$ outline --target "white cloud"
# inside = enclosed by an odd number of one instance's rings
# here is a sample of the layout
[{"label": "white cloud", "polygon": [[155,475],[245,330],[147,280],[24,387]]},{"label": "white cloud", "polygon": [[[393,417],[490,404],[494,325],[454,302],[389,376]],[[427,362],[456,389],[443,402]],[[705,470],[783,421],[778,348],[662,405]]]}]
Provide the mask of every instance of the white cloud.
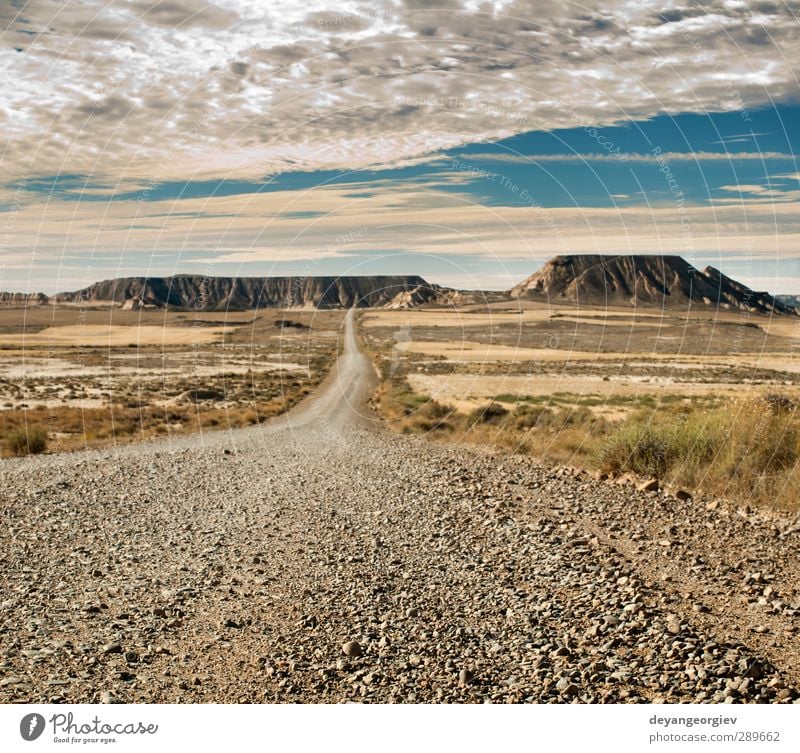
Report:
[{"label": "white cloud", "polygon": [[106,179],[190,179],[198,177],[255,177],[282,170],[390,165],[470,142],[495,140],[523,131],[650,117],[661,112],[741,110],[796,95],[800,37],[790,3],[733,3],[717,0],[686,6],[617,0],[576,4],[544,0],[499,0],[491,5],[468,2],[427,3],[312,0],[293,4],[265,3],[254,0],[219,0],[215,4],[185,0],[89,0],[79,3],[30,0],[19,9],[7,3],[0,6],[0,56],[5,72],[0,84],[4,179],[47,173],[91,174]]},{"label": "white cloud", "polygon": [[602,153],[523,154],[506,152],[466,153],[457,157],[463,162],[490,161],[495,162],[521,164],[581,162],[631,162],[660,164],[664,162],[706,162],[792,160],[800,159],[799,155],[777,152],[713,152],[698,151],[694,152],[666,152],[650,153],[622,152],[618,155]]},{"label": "white cloud", "polygon": [[726,197],[711,199],[712,203],[721,204],[732,204],[736,203],[747,204],[761,203],[765,204],[792,203],[800,201],[800,190],[788,190],[775,185],[745,184],[721,185],[718,190],[740,194],[739,198]]},{"label": "white cloud", "polygon": [[635,253],[722,254],[736,252],[764,258],[797,258],[800,252],[800,203],[762,204],[737,199],[729,205],[689,207],[662,206],[578,207],[547,208],[482,206],[466,195],[436,191],[425,185],[375,186],[373,182],[291,191],[157,201],[66,202],[26,201],[18,207],[13,228],[7,233],[3,260],[4,288],[50,291],[123,274],[167,274],[178,271],[255,274],[269,273],[273,263],[340,260],[342,270],[376,253],[402,252],[458,260],[472,256],[497,261],[525,260],[532,270],[550,255],[572,253]]}]

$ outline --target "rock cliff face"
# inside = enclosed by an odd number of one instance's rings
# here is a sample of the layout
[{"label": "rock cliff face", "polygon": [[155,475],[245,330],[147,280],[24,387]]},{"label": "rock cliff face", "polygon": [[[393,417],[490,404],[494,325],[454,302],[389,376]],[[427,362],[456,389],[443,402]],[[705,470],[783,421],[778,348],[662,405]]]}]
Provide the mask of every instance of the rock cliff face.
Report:
[{"label": "rock cliff face", "polygon": [[30,294],[6,292],[0,291],[0,306],[23,306],[43,304],[48,302],[48,297],[41,293],[34,293]]},{"label": "rock cliff face", "polygon": [[757,292],[723,274],[713,267],[697,270],[679,256],[656,256],[640,255],[618,256],[592,255],[556,256],[539,270],[509,292],[514,297],[570,302],[595,306],[636,304],[686,308],[690,305],[705,305],[763,313],[795,313],[794,309],[765,292]]},{"label": "rock cliff face", "polygon": [[336,308],[369,307],[405,309],[427,305],[452,306],[508,301],[518,298],[596,306],[649,305],[670,308],[683,308],[700,305],[753,312],[797,315],[798,311],[789,303],[766,293],[754,291],[711,267],[698,271],[679,256],[631,255],[627,256],[575,255],[554,257],[534,274],[507,292],[487,291],[461,291],[429,283],[417,275],[320,277],[211,277],[196,275],[177,275],[169,277],[127,277],[98,282],[78,291],[60,293],[49,298],[43,294],[0,293],[0,305],[21,306],[47,304],[112,304],[132,310],[169,308],[202,311],[239,310],[266,308]]},{"label": "rock cliff face", "polygon": [[417,276],[310,277],[209,277],[190,275],[178,275],[164,278],[130,277],[99,282],[79,291],[57,294],[52,300],[58,303],[111,302],[132,307],[165,307],[207,311],[270,308],[305,308],[400,307],[433,301],[440,289]]}]

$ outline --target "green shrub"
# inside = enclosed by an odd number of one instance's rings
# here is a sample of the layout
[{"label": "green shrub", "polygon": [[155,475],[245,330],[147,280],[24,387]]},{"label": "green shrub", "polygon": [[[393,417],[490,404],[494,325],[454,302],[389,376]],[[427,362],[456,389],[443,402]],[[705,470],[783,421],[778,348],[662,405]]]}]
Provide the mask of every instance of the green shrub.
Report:
[{"label": "green shrub", "polygon": [[797,407],[796,401],[781,393],[767,393],[764,397],[764,401],[769,411],[775,414],[793,412]]},{"label": "green shrub", "polygon": [[522,404],[517,406],[513,413],[515,426],[519,429],[530,429],[535,427],[542,428],[548,425],[552,418],[553,414],[552,410],[544,406],[526,405]]},{"label": "green shrub", "polygon": [[22,456],[32,454],[39,454],[45,451],[47,444],[47,431],[41,427],[22,427],[11,430],[6,437],[5,442],[6,446],[11,453],[15,455]]},{"label": "green shrub", "polygon": [[612,436],[602,451],[601,460],[605,469],[617,473],[624,471],[631,471],[643,475],[663,477],[675,459],[666,436],[649,425],[632,424],[624,426]]},{"label": "green shrub", "polygon": [[452,415],[455,411],[452,407],[440,403],[434,400],[429,400],[419,409],[418,414],[422,417],[435,420],[438,419],[445,419]]},{"label": "green shrub", "polygon": [[479,407],[473,410],[469,415],[468,419],[470,424],[485,423],[495,423],[501,419],[508,415],[509,411],[500,404],[492,402],[484,406]]}]

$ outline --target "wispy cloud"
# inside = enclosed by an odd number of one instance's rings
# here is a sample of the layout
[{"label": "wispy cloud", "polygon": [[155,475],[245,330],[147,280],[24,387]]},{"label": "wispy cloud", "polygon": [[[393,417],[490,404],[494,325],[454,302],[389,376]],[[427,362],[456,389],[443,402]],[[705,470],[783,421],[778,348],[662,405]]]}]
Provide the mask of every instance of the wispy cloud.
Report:
[{"label": "wispy cloud", "polygon": [[742,143],[746,143],[756,141],[760,137],[767,136],[770,134],[766,132],[748,132],[746,133],[742,133],[730,135],[714,141],[712,143],[728,146],[729,144]]},{"label": "wispy cloud", "polygon": [[600,153],[527,154],[516,154],[507,152],[467,153],[458,155],[457,159],[467,162],[490,162],[520,164],[553,163],[632,162],[657,164],[661,162],[710,162],[761,161],[794,160],[800,159],[799,155],[777,152],[717,152],[700,151],[690,152],[626,153],[615,155]]}]

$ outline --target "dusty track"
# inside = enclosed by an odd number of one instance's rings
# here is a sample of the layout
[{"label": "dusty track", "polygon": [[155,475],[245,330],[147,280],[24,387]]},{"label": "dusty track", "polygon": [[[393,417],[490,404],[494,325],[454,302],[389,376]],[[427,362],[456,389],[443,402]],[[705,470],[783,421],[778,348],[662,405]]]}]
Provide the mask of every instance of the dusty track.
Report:
[{"label": "dusty track", "polygon": [[287,416],[262,427],[69,455],[0,462],[0,701],[238,702],[375,700],[380,701],[795,701],[800,680],[798,558],[800,535],[787,520],[742,515],[537,467],[525,461],[443,447],[382,432],[364,408],[374,377],[370,362],[357,349],[351,313],[346,320],[344,352],[318,396]]}]

